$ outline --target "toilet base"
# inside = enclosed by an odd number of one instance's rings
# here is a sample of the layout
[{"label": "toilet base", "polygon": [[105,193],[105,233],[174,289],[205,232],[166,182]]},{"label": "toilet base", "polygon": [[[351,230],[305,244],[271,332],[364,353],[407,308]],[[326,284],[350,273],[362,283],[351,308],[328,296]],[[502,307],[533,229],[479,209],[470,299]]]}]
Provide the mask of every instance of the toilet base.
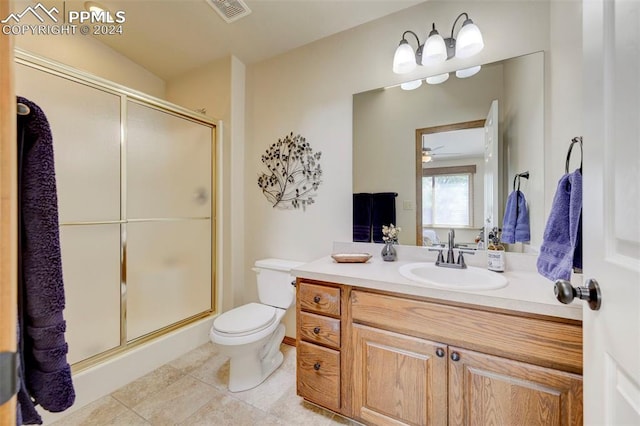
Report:
[{"label": "toilet base", "polygon": [[265,344],[257,350],[248,350],[244,353],[231,356],[228,388],[230,392],[238,392],[251,389],[259,385],[271,375],[283,362],[284,356],[280,349],[280,344],[284,338],[285,328],[283,324],[279,324],[274,333],[270,336]]}]

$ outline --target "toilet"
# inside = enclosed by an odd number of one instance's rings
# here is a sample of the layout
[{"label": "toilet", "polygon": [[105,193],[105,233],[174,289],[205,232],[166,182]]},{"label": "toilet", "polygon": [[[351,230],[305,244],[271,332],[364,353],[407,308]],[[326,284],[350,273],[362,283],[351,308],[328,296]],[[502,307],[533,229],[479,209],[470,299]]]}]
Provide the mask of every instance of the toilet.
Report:
[{"label": "toilet", "polygon": [[217,347],[219,352],[230,357],[230,367],[228,388],[232,393],[247,390],[260,384],[282,364],[283,358],[280,346],[285,334],[285,328],[281,321],[289,307],[293,304],[295,296],[294,277],[290,275],[290,270],[304,263],[272,258],[256,261],[253,271],[256,272],[259,303],[249,303],[230,310],[217,317],[214,321],[210,333],[210,339]]}]

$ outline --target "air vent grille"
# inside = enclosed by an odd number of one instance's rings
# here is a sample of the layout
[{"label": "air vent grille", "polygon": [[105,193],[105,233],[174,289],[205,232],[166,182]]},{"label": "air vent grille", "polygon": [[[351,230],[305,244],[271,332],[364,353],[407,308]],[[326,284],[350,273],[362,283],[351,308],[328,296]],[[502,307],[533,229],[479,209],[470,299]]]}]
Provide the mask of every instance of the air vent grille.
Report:
[{"label": "air vent grille", "polygon": [[251,13],[251,11],[245,3],[241,0],[205,0],[227,23],[233,22]]}]

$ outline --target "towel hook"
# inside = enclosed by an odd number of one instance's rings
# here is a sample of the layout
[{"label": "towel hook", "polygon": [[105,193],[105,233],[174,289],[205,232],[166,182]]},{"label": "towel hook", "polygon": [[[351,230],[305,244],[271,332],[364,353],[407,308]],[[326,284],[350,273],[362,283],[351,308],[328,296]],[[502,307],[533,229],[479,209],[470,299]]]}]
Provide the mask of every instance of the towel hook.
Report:
[{"label": "towel hook", "polygon": [[580,156],[581,154],[580,167],[579,169],[582,174],[583,147],[582,138],[582,136],[577,136],[572,139],[567,155],[566,159],[565,168],[565,173],[569,173],[569,167],[571,155],[573,147],[576,143],[579,143],[580,147]]},{"label": "towel hook", "polygon": [[516,181],[517,183],[517,189],[519,192],[520,188],[520,178],[530,179],[529,178],[530,175],[528,170],[524,172],[514,175],[513,188],[514,192],[516,189]]}]

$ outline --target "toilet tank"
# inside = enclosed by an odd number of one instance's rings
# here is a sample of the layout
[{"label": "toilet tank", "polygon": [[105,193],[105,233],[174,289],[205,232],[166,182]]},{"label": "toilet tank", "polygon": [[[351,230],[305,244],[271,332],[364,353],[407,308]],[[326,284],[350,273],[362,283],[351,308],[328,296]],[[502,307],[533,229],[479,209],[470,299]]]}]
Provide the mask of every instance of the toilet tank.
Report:
[{"label": "toilet tank", "polygon": [[284,309],[288,309],[293,303],[295,296],[295,289],[292,283],[296,278],[290,274],[290,270],[301,265],[305,262],[300,262],[281,259],[270,258],[256,261],[253,269],[256,273],[257,277],[257,286],[260,303]]}]

